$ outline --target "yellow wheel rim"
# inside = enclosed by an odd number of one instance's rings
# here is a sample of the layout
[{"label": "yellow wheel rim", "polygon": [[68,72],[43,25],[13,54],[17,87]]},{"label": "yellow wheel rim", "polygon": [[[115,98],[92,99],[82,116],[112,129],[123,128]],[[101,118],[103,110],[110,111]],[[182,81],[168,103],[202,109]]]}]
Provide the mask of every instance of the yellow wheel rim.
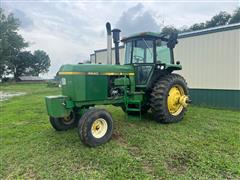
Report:
[{"label": "yellow wheel rim", "polygon": [[72,114],[68,115],[70,116],[63,117],[63,119],[62,119],[64,124],[69,125],[67,124],[72,124],[74,120],[74,118]]},{"label": "yellow wheel rim", "polygon": [[99,118],[95,120],[92,125],[91,131],[92,135],[96,138],[101,138],[106,134],[108,127],[108,125],[105,119],[101,118]]},{"label": "yellow wheel rim", "polygon": [[185,106],[186,108],[187,104],[186,102],[188,98],[185,94],[183,88],[179,85],[174,85],[169,91],[167,101],[168,109],[171,115],[176,116],[180,114],[184,108]]}]

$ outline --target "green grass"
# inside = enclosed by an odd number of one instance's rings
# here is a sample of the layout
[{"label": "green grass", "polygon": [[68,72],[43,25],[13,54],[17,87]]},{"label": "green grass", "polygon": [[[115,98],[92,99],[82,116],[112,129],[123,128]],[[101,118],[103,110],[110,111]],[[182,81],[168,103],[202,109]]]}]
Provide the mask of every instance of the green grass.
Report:
[{"label": "green grass", "polygon": [[151,115],[144,116],[141,121],[137,118],[131,117],[126,121],[123,112],[118,108],[111,106],[104,106],[112,114],[114,121],[114,133],[111,141],[105,145],[95,148],[91,148],[84,146],[81,142],[75,129],[64,132],[56,132],[49,123],[43,98],[47,95],[59,94],[59,88],[49,88],[42,84],[19,84],[14,85],[0,86],[0,91],[15,92],[17,91],[29,93],[24,96],[15,97],[7,101],[1,102],[0,117],[0,158],[1,162],[0,173],[0,179],[98,179],[209,179],[240,179],[240,112],[227,110],[210,109],[197,107],[190,107],[188,112],[182,122],[174,124],[159,124],[151,120]]}]

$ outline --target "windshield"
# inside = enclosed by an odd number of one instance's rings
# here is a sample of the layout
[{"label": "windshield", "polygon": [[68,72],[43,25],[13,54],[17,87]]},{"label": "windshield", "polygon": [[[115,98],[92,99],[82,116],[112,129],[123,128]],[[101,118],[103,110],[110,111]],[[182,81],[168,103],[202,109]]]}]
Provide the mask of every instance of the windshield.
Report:
[{"label": "windshield", "polygon": [[141,39],[140,40],[130,41],[125,44],[125,64],[130,64],[132,58],[132,63],[153,63],[154,58],[153,53],[153,40],[149,40]]},{"label": "windshield", "polygon": [[153,63],[153,42],[152,40],[148,40],[143,39],[139,40],[135,40],[133,46],[133,63]]}]

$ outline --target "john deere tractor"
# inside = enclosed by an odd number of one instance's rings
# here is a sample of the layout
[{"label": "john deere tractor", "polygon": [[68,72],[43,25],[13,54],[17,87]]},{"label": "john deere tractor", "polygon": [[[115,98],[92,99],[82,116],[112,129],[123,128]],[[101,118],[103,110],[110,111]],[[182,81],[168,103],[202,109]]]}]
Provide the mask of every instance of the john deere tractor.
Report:
[{"label": "john deere tractor", "polygon": [[150,32],[136,34],[121,40],[125,46],[125,61],[124,65],[120,65],[119,60],[119,44],[120,40],[119,36],[120,30],[116,29],[111,30],[110,24],[107,24],[108,35],[113,37],[115,45],[115,65],[109,64],[70,64],[62,65],[57,74],[61,79],[61,83],[62,95],[56,96],[46,96],[46,105],[51,124],[57,131],[61,131],[76,127],[81,140],[84,144],[93,147],[106,143],[111,137],[113,132],[113,122],[111,114],[105,110],[93,107],[96,105],[112,105],[121,107],[126,114],[142,114],[151,111],[155,120],[162,123],[171,123],[178,122],[182,120],[186,111],[187,106],[190,101],[186,82],[182,76],[171,72],[183,69],[179,62],[174,63],[174,57],[173,50],[177,42],[177,34],[172,34],[168,35]]}]

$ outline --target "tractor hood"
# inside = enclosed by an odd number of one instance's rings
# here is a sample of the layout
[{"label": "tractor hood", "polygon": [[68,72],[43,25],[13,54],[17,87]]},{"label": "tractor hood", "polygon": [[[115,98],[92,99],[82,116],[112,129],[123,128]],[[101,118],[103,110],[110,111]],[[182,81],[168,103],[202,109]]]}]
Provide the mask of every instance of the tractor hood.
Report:
[{"label": "tractor hood", "polygon": [[62,66],[61,65],[60,71],[59,69],[58,75],[97,75],[134,75],[134,69],[132,65],[118,65],[100,64],[79,64],[73,65],[67,64]]},{"label": "tractor hood", "polygon": [[105,100],[108,98],[109,82],[110,77],[115,76],[129,76],[134,77],[134,69],[132,65],[114,65],[92,64],[80,64],[72,65],[68,64],[62,66],[57,74],[61,77],[62,95],[68,97],[71,101],[82,102],[97,100]]}]

